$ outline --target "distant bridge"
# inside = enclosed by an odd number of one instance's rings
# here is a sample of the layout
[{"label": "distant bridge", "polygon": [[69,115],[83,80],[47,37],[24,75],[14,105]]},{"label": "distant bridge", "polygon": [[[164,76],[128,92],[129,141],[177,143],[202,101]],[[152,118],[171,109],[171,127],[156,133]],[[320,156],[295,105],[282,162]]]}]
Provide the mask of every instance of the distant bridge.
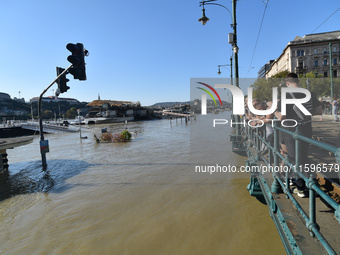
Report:
[{"label": "distant bridge", "polygon": [[180,113],[172,112],[158,111],[154,111],[154,113],[159,114],[163,116],[176,117],[188,117],[192,116],[190,114]]}]

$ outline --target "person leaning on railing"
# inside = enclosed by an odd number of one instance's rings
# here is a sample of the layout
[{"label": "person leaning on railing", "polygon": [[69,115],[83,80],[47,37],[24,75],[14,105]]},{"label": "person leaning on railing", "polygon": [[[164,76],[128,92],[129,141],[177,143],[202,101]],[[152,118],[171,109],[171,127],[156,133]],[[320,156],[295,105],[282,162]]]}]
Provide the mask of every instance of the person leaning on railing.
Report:
[{"label": "person leaning on railing", "polygon": [[[286,125],[290,127],[281,127],[289,131],[294,132],[296,131],[296,127],[292,127],[295,123],[292,121],[288,121],[288,119],[292,119],[296,120],[299,126],[300,134],[309,138],[312,138],[312,133],[311,116],[304,115],[295,105],[289,104],[286,105],[286,115],[281,115],[281,104],[279,104],[277,109],[275,112],[275,116],[281,121],[287,118]],[[294,138],[290,135],[280,131],[279,136],[281,150],[284,156],[288,155],[289,161],[291,162],[295,162],[295,142]],[[314,115],[321,115],[323,111],[320,103],[313,92],[311,92],[311,97],[309,101],[302,104],[306,109]],[[303,165],[308,163],[308,155],[309,143],[300,140],[300,164]],[[286,86],[289,88],[299,88],[299,81],[298,76],[294,73],[289,73],[286,77]],[[297,180],[296,185],[298,189],[297,194],[302,197],[306,196],[305,182],[301,179]],[[287,94],[287,98],[294,99],[292,98],[300,99],[305,97],[305,94],[296,92],[294,93]]]},{"label": "person leaning on railing", "polygon": [[[274,114],[270,114],[266,115],[257,115],[249,119],[253,119],[255,121],[250,122],[250,125],[256,126],[257,125],[262,125],[261,130],[263,132],[265,128],[265,135],[266,141],[270,143],[272,146],[273,138],[273,129],[270,125],[266,125],[267,123],[271,123],[272,119],[274,118]],[[253,99],[253,107],[257,110],[265,110],[269,107],[271,107],[272,102],[260,102],[260,101],[255,99],[254,101]],[[264,155],[268,150],[267,146],[263,143],[262,142],[260,154]]]}]

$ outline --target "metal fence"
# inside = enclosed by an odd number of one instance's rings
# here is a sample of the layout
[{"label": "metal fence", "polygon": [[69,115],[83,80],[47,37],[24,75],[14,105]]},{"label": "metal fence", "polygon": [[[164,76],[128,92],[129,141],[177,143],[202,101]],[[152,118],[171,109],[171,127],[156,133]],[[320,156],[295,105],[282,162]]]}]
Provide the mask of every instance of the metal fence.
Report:
[{"label": "metal fence", "polygon": [[[305,221],[310,234],[318,239],[328,253],[329,254],[336,254],[320,232],[320,227],[316,221],[316,196],[318,195],[328,203],[334,210],[335,216],[340,224],[340,205],[335,201],[324,191],[320,188],[316,180],[316,174],[313,173],[307,176],[298,168],[301,161],[301,155],[300,150],[301,142],[305,142],[328,152],[334,153],[338,164],[339,163],[340,155],[340,148],[303,136],[300,132],[300,128],[298,125],[295,132],[291,132],[277,125],[277,122],[273,122],[273,140],[271,143],[266,137],[266,129],[264,124],[261,128],[257,127],[253,128],[246,125],[242,131],[244,138],[243,140],[249,140],[253,141],[253,145],[257,151],[258,159],[264,161],[269,166],[279,166],[282,162],[292,170],[291,172],[285,172],[284,180],[283,178],[282,180],[277,172],[273,172],[273,177],[274,179],[271,188],[271,193],[278,193],[283,191],[288,199],[290,199]],[[309,209],[308,213],[305,213],[301,206],[292,194],[292,190],[290,187],[290,178],[292,173],[304,180],[305,184],[309,191]],[[288,156],[284,156],[280,153],[279,144],[279,132],[282,132],[292,136],[295,141],[295,162],[290,162]],[[262,146],[262,149],[264,145],[268,150],[267,156],[259,154]],[[247,150],[250,149],[248,144]]]}]

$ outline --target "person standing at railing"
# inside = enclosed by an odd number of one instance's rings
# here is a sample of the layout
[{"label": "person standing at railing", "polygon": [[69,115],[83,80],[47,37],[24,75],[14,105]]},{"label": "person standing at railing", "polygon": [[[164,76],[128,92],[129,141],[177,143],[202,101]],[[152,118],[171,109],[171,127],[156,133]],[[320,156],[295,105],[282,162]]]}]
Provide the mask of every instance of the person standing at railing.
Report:
[{"label": "person standing at railing", "polygon": [[[320,102],[320,104],[322,108],[323,114],[325,111],[324,110],[324,106],[323,102],[319,100]],[[324,120],[322,114],[320,116],[320,121],[323,121]]]},{"label": "person standing at railing", "polygon": [[[287,118],[286,125],[287,127],[281,127],[289,131],[294,132],[296,131],[296,127],[291,127],[295,125],[295,122],[291,121],[288,121],[288,119],[294,119],[298,123],[299,127],[300,134],[309,138],[312,138],[312,132],[311,117],[304,114],[296,107],[292,104],[286,104],[286,115],[281,115],[281,104],[279,104],[277,109],[274,115],[281,121]],[[288,155],[289,161],[295,164],[295,142],[294,138],[290,135],[283,132],[279,132],[280,137],[279,139],[282,152],[284,156]],[[309,101],[302,105],[313,115],[322,115],[322,109],[320,101],[318,101],[314,93],[311,91],[311,97]],[[308,154],[309,144],[303,141],[300,141],[300,160],[299,164],[303,165],[308,163]],[[298,76],[294,73],[289,73],[286,77],[286,86],[289,88],[299,88],[299,81]],[[296,183],[297,189],[298,187],[297,194],[301,197],[306,196],[305,184],[302,179],[298,179]],[[295,92],[286,95],[287,98],[294,99],[292,98],[300,99],[305,97],[304,93]]]},{"label": "person standing at railing", "polygon": [[[270,124],[273,118],[274,118],[274,114],[270,114],[266,115],[258,115],[251,117],[248,118],[248,120],[254,120],[250,122],[250,125],[255,126],[260,125],[258,126],[262,126],[261,128],[261,132],[265,132],[265,136],[267,143],[268,141],[270,145],[273,145],[273,133],[274,133],[273,129],[270,125],[266,125],[266,124]],[[270,102],[265,101],[261,102],[260,101],[255,99],[254,101],[253,99],[253,107],[257,110],[266,110],[269,106],[270,108],[272,104],[271,100]],[[268,149],[264,142],[261,145],[260,154],[263,155],[267,153]]]},{"label": "person standing at railing", "polygon": [[334,98],[333,96],[332,100],[331,105],[332,103],[332,113],[334,117],[334,121],[338,122],[339,121],[339,117],[337,116],[338,106],[338,102],[335,96]]}]

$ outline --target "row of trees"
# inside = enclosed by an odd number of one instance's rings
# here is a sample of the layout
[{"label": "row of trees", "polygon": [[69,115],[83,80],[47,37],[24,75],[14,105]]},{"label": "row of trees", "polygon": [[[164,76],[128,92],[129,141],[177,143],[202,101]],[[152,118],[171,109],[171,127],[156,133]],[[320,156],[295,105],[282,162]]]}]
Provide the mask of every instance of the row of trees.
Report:
[{"label": "row of trees", "polygon": [[[268,79],[262,78],[257,79],[251,86],[253,89],[253,97],[262,101],[266,99],[271,100],[272,98],[272,88],[275,87],[281,88],[280,87],[285,84],[285,78],[289,71],[284,71]],[[330,78],[325,78],[317,77],[314,72],[310,72],[303,76],[299,76],[300,86],[307,89],[315,94],[317,98],[325,96],[331,96],[331,82]],[[333,78],[333,90],[334,96],[338,97],[340,93],[340,78]],[[279,91],[280,94],[280,88]]]},{"label": "row of trees", "polygon": [[[71,119],[76,117],[78,113],[77,114],[77,109],[81,109],[82,116],[88,111],[87,102],[82,102],[78,104],[71,104],[68,102],[42,102],[42,106],[43,116],[44,119],[63,118],[67,118]],[[26,112],[26,114],[18,115],[20,116],[15,115],[15,118],[24,120],[28,119],[32,119],[32,111],[33,113],[33,117],[37,119],[38,113],[38,103],[26,103],[15,100],[10,99],[6,100],[0,101],[0,109],[3,112],[7,111],[6,115],[0,117],[10,117],[14,116],[14,112],[17,111]]]},{"label": "row of trees", "polygon": [[42,113],[43,119],[64,118],[71,119],[75,119],[78,114],[77,109],[76,107],[73,107],[68,110],[67,109],[66,115],[64,114],[58,114],[55,112],[50,111],[52,110],[47,110],[43,111],[43,115]]}]

